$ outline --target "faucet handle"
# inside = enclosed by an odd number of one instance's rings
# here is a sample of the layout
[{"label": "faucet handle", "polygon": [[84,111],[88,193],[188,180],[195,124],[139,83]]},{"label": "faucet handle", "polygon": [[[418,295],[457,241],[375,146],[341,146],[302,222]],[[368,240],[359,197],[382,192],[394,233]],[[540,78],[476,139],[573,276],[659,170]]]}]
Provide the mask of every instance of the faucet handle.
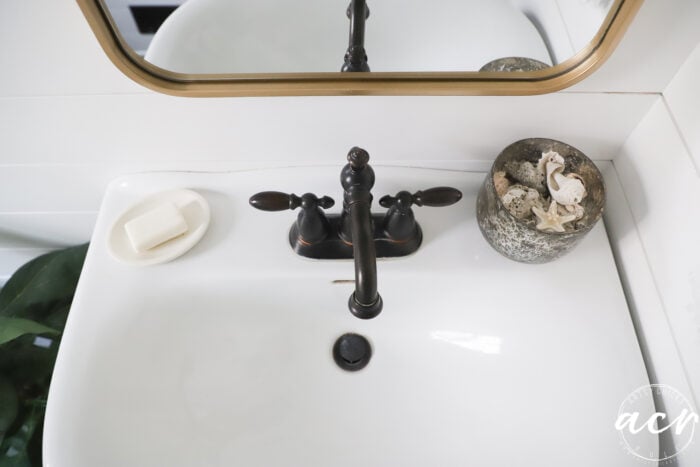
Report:
[{"label": "faucet handle", "polygon": [[379,200],[379,204],[387,209],[393,207],[405,213],[412,205],[420,206],[439,207],[445,207],[457,203],[462,197],[461,191],[450,187],[436,187],[425,190],[420,190],[411,195],[408,191],[401,191],[394,197],[387,195],[383,197]]},{"label": "faucet handle", "polygon": [[413,203],[418,206],[441,207],[451,206],[461,200],[462,196],[462,192],[452,187],[434,187],[421,192],[420,190],[413,194]]},{"label": "faucet handle", "polygon": [[273,191],[256,193],[248,200],[251,206],[264,211],[275,211],[292,210],[301,207],[297,220],[290,234],[293,247],[298,243],[305,245],[312,245],[326,238],[332,229],[322,209],[328,209],[334,205],[334,200],[326,195],[320,198],[310,192],[300,196]]},{"label": "faucet handle", "polygon": [[274,211],[293,210],[301,206],[304,209],[310,209],[318,207],[328,209],[334,205],[334,200],[328,196],[324,196],[320,198],[311,193],[307,193],[300,197],[294,194],[287,194],[282,192],[272,191],[267,191],[258,193],[252,196],[249,201],[250,205],[257,209],[265,211]]},{"label": "faucet handle", "polygon": [[411,207],[412,205],[421,206],[442,207],[454,204],[462,198],[462,194],[459,190],[449,187],[437,187],[411,194],[407,191],[401,191],[394,197],[387,195],[379,199],[379,204],[388,209],[383,221],[382,227],[386,235],[394,241],[405,242],[411,239],[420,239],[420,232]]}]

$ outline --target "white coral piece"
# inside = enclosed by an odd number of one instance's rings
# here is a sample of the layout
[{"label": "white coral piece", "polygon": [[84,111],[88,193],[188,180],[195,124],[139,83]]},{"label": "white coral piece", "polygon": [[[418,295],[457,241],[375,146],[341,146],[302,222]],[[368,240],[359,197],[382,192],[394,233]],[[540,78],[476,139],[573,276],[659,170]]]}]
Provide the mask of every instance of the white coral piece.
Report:
[{"label": "white coral piece", "polygon": [[511,177],[517,181],[518,183],[537,190],[543,193],[546,192],[545,174],[544,170],[540,171],[539,168],[529,161],[511,161],[506,164],[505,169]]},{"label": "white coral piece", "polygon": [[506,192],[501,198],[504,207],[514,216],[519,219],[523,219],[529,216],[533,207],[543,208],[544,203],[540,194],[537,190],[518,184],[516,184],[509,187]]},{"label": "white coral piece", "polygon": [[507,178],[506,172],[502,171],[498,171],[494,173],[493,178],[495,190],[499,197],[503,197],[506,193],[509,187],[510,183]]}]

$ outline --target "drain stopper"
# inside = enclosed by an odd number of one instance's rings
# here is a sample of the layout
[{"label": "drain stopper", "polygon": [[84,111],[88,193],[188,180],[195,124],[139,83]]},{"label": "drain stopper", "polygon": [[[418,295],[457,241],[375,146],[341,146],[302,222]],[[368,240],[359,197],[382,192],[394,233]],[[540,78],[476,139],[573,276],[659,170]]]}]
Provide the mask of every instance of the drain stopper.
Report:
[{"label": "drain stopper", "polygon": [[339,337],[336,341],[333,347],[333,356],[336,363],[339,367],[347,371],[357,371],[365,367],[371,358],[372,350],[369,341],[364,337],[360,335],[352,333],[348,333]]}]

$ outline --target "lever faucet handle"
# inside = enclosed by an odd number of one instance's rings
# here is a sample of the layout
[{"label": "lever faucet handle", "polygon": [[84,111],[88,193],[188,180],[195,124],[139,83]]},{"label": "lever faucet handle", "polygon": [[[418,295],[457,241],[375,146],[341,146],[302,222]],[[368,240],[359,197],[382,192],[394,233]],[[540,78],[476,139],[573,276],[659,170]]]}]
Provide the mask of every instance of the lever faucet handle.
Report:
[{"label": "lever faucet handle", "polygon": [[386,235],[393,240],[403,242],[413,239],[420,238],[420,232],[411,207],[413,205],[420,206],[443,207],[453,205],[462,198],[462,194],[459,190],[449,187],[436,187],[412,194],[407,191],[401,191],[394,196],[386,195],[379,200],[380,205],[389,209],[385,215],[382,227]]},{"label": "lever faucet handle", "polygon": [[294,194],[287,194],[282,192],[272,191],[267,191],[258,193],[252,196],[249,201],[250,205],[257,209],[265,211],[276,211],[293,210],[301,206],[304,209],[312,209],[317,207],[328,209],[334,205],[334,200],[326,195],[320,198],[311,193],[307,193],[300,197]]},{"label": "lever faucet handle", "polygon": [[458,202],[462,197],[461,191],[450,187],[437,187],[424,190],[420,190],[411,195],[408,191],[401,191],[394,197],[387,195],[383,197],[379,200],[379,204],[387,209],[393,207],[405,213],[413,205],[419,206],[440,207],[444,207],[452,205]]},{"label": "lever faucet handle", "polygon": [[275,211],[292,210],[301,207],[295,224],[290,234],[290,239],[293,245],[299,242],[305,245],[312,245],[326,238],[331,230],[329,222],[321,209],[328,209],[334,205],[334,200],[328,196],[318,197],[310,192],[300,196],[273,191],[256,193],[248,200],[251,206],[264,211]]},{"label": "lever faucet handle", "polygon": [[441,207],[451,206],[461,200],[462,196],[462,192],[452,187],[435,187],[422,191],[418,191],[412,195],[413,204],[418,206]]}]

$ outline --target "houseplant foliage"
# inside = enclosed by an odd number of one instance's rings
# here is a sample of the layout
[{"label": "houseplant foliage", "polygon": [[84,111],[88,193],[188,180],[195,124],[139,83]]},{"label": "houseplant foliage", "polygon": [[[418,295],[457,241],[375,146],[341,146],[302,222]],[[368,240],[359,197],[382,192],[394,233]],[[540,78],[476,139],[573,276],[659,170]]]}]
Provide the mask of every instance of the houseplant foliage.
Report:
[{"label": "houseplant foliage", "polygon": [[61,337],[86,254],[88,245],[87,244],[45,254],[31,261],[15,272],[0,292],[0,467],[41,466],[41,430],[51,376]]}]

